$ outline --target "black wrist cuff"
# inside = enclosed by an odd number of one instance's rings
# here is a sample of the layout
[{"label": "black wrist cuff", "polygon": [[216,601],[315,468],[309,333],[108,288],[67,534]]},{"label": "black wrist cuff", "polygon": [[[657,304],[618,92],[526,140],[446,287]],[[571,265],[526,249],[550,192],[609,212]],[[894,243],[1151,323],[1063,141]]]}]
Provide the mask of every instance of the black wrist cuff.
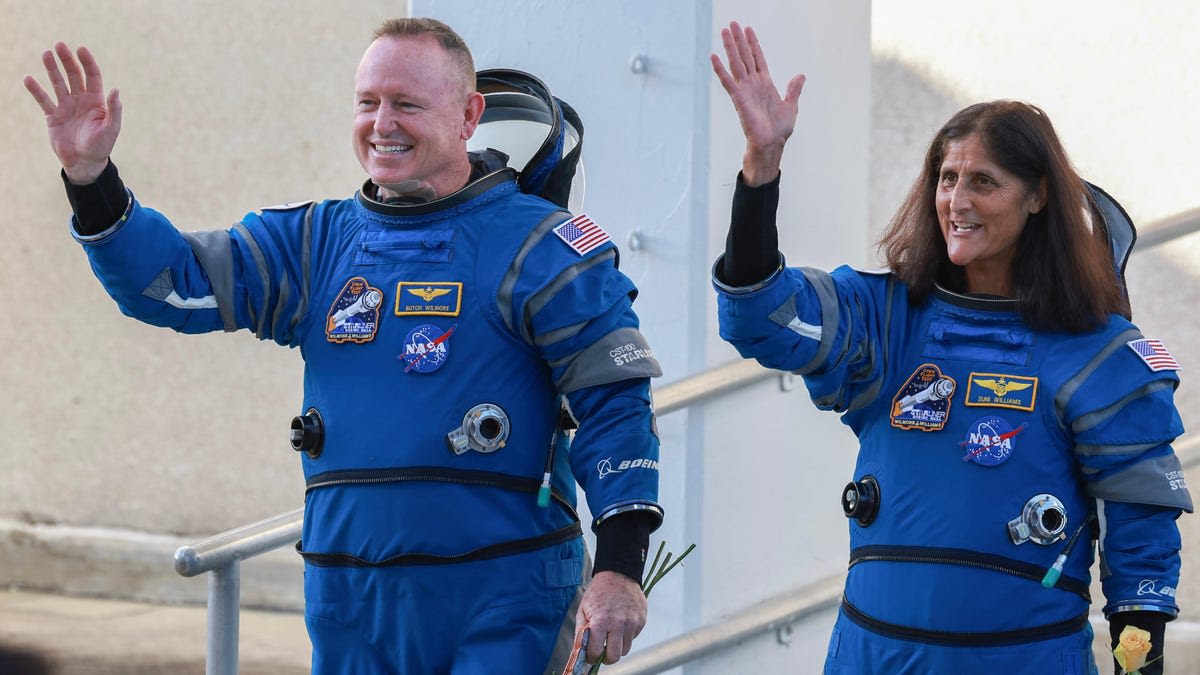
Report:
[{"label": "black wrist cuff", "polygon": [[750,286],[766,278],[776,270],[779,259],[776,214],[778,206],[780,175],[772,181],[756,187],[750,187],[745,184],[739,171],[732,202],[731,224],[726,243],[726,252],[720,281],[733,287]]},{"label": "black wrist cuff", "polygon": [[87,185],[75,185],[69,181],[64,170],[61,174],[69,201],[76,218],[76,230],[80,235],[89,236],[101,233],[116,223],[123,215],[128,205],[128,193],[111,159],[95,182]]},{"label": "black wrist cuff", "polygon": [[593,572],[612,571],[620,573],[641,584],[645,566],[650,534],[657,526],[657,519],[650,513],[643,511],[631,511],[616,514],[606,519],[595,528],[596,540],[596,550]]}]

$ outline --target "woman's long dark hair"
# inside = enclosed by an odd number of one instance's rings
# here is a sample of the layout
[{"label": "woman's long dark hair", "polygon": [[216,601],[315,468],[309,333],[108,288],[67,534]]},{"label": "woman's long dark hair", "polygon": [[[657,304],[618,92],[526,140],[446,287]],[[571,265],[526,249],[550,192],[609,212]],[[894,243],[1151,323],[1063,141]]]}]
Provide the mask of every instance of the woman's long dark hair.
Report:
[{"label": "woman's long dark hair", "polygon": [[1121,279],[1117,275],[1104,226],[1087,186],[1071,165],[1048,117],[1039,108],[1022,102],[1004,100],[973,104],[954,115],[934,137],[927,151],[922,172],[878,243],[892,271],[909,286],[910,302],[923,303],[937,283],[960,293],[966,289],[965,270],[949,261],[946,244],[939,226],[935,203],[942,162],[950,142],[976,136],[1002,168],[1018,177],[1031,192],[1044,182],[1047,198],[1045,207],[1030,216],[1018,240],[1012,264],[1013,291],[1024,319],[1036,329],[1081,332],[1105,323],[1109,314],[1115,313],[1130,318],[1130,310]]}]

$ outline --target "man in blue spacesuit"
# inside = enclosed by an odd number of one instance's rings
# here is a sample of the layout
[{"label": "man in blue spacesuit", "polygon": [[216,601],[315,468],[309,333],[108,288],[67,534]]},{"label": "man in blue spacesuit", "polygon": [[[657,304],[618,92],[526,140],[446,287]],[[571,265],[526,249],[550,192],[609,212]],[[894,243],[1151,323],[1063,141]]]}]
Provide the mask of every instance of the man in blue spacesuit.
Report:
[{"label": "man in blue spacesuit", "polygon": [[[452,29],[432,19],[400,19],[384,23],[362,58],[355,79],[354,148],[369,179],[352,199],[280,206],[249,213],[229,231],[182,233],[126,189],[109,157],[119,131],[122,107],[115,90],[106,97],[98,64],[85,47],[74,54],[61,42],[42,56],[52,92],[26,76],[25,85],[44,111],[73,211],[72,230],[101,282],[127,315],[185,333],[250,329],[258,338],[300,349],[305,362],[303,410],[292,423],[292,444],[301,454],[307,486],[301,550],[305,567],[306,621],[313,644],[315,673],[537,673],[561,668],[576,630],[590,629],[589,662],[605,651],[609,664],[624,656],[647,618],[640,582],[649,536],[662,520],[657,500],[658,452],[648,382],[661,372],[631,306],[637,290],[616,268],[616,249],[601,226],[522,189],[503,152],[465,149],[485,110],[469,49]],[[575,502],[576,480],[585,488],[598,544],[590,583]]]},{"label": "man in blue spacesuit", "polygon": [[778,248],[776,219],[783,149],[794,128],[804,76],[795,76],[780,97],[753,31],[734,24],[721,32],[729,66],[713,55],[713,67],[739,115],[746,141],[725,252],[713,268],[721,333],[746,358],[801,375],[817,408],[838,412],[860,442],[854,478],[841,494],[849,522],[851,551],[844,593],[823,669],[826,674],[1096,674],[1089,617],[1093,539],[1100,540],[1103,610],[1114,638],[1128,625],[1149,631],[1154,649],[1144,673],[1161,673],[1164,625],[1178,614],[1175,593],[1180,571],[1178,516],[1194,508],[1171,444],[1184,430],[1173,400],[1179,366],[1161,342],[1145,338],[1129,320],[1129,305],[1107,235],[1117,226],[1112,201],[1075,174],[1045,113],[1017,100],[984,102],[960,110],[935,134],[915,185],[882,240],[888,270],[788,268]]}]

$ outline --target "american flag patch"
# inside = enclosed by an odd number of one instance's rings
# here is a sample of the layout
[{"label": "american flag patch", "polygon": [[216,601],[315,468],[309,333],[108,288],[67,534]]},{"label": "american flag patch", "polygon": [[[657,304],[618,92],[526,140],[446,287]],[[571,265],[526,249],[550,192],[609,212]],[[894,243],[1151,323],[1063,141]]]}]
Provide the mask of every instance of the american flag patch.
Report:
[{"label": "american flag patch", "polygon": [[1160,340],[1144,338],[1128,342],[1128,346],[1148,365],[1151,370],[1156,372],[1165,370],[1180,371],[1181,367],[1171,354],[1165,347]]},{"label": "american flag patch", "polygon": [[595,223],[585,214],[581,214],[555,227],[553,232],[579,254],[583,255],[610,240],[608,233]]}]

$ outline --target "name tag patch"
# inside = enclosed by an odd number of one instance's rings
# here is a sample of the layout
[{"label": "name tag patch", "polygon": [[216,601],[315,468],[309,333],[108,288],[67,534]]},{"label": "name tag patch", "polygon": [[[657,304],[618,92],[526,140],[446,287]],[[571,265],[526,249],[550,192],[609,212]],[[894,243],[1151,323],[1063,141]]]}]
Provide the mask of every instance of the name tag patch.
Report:
[{"label": "name tag patch", "polygon": [[462,282],[420,282],[400,281],[397,287],[395,306],[396,316],[417,315],[458,316],[461,310]]},{"label": "name tag patch", "polygon": [[972,372],[969,377],[965,402],[966,406],[978,406],[1008,408],[1025,411],[1034,411],[1039,378],[995,373],[978,373]]}]

